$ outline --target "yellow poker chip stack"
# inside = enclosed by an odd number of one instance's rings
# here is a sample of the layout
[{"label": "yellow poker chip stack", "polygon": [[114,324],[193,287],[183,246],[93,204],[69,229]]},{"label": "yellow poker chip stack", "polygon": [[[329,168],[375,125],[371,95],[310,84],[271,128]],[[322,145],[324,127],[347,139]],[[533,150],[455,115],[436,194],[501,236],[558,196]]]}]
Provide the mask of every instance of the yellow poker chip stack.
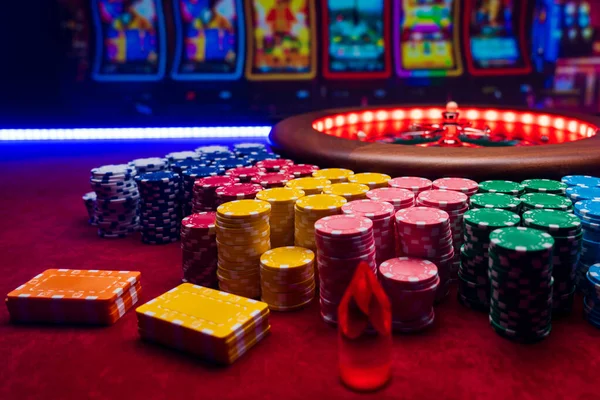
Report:
[{"label": "yellow poker chip stack", "polygon": [[295,245],[312,250],[316,250],[315,235],[315,230],[314,226],[316,221],[327,216],[336,215],[341,213],[341,207],[348,202],[344,197],[330,194],[318,194],[302,197],[296,202],[295,209]]},{"label": "yellow poker chip stack", "polygon": [[56,323],[106,325],[114,324],[131,308],[136,304],[141,294],[140,272],[132,271],[74,270],[68,269],[50,269],[41,273],[9,293],[5,301],[12,321],[16,322],[37,323]]},{"label": "yellow poker chip stack", "polygon": [[350,170],[341,168],[329,168],[327,169],[323,169],[313,172],[313,177],[319,177],[327,179],[333,184],[347,182],[350,176],[354,175],[354,172]]},{"label": "yellow poker chip stack", "polygon": [[388,182],[391,178],[390,176],[385,174],[379,173],[373,173],[363,173],[355,174],[349,177],[348,180],[350,182],[363,184],[369,186],[370,189],[388,187]]},{"label": "yellow poker chip stack", "polygon": [[218,261],[217,276],[219,283],[219,288],[224,291],[249,298],[258,298],[260,294],[260,277],[259,268],[260,256],[266,251],[270,249],[270,235],[269,220],[271,205],[265,201],[252,199],[227,202],[217,208],[215,228],[218,253]]},{"label": "yellow poker chip stack", "polygon": [[356,200],[360,200],[368,198],[367,197],[366,193],[370,190],[369,186],[363,184],[346,182],[344,183],[338,183],[329,185],[324,188],[323,191],[324,194],[332,194],[344,197],[348,202]]},{"label": "yellow poker chip stack", "polygon": [[315,257],[313,251],[302,247],[289,246],[272,249],[266,252],[260,258],[261,286],[261,300],[269,305],[270,310],[281,311],[289,311],[301,308],[310,303],[314,297],[316,288],[315,282],[314,265]]},{"label": "yellow poker chip stack", "polygon": [[257,343],[270,332],[269,317],[270,312],[266,303],[188,283],[184,283],[137,308],[138,332],[143,339],[197,355],[205,359],[222,364],[231,364]]},{"label": "yellow poker chip stack", "polygon": [[294,243],[294,222],[295,216],[294,207],[297,200],[305,195],[304,191],[299,189],[283,188],[272,188],[261,191],[256,195],[256,199],[268,202],[271,206],[271,210],[269,222],[270,226],[270,236],[272,248],[287,246],[292,246]]},{"label": "yellow poker chip stack", "polygon": [[286,187],[294,189],[299,189],[305,192],[305,195],[310,195],[321,194],[324,187],[331,184],[331,181],[325,178],[319,177],[304,177],[291,180],[286,183]]}]

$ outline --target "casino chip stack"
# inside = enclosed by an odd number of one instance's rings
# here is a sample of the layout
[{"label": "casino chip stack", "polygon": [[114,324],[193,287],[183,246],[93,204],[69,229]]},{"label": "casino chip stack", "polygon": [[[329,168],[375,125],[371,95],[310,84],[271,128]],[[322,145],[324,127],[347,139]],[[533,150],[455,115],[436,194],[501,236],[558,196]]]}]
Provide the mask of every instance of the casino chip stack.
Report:
[{"label": "casino chip stack", "polygon": [[183,190],[182,196],[182,207],[183,215],[186,216],[192,214],[194,198],[194,185],[196,180],[207,177],[222,174],[224,170],[214,166],[207,166],[205,167],[194,167],[184,170],[181,175],[182,181],[181,189]]},{"label": "casino chip stack", "polygon": [[294,165],[294,161],[287,159],[266,159],[256,163],[255,166],[266,170],[266,172],[279,172],[283,167]]},{"label": "casino chip stack", "polygon": [[353,171],[347,169],[337,168],[330,168],[326,169],[323,169],[313,172],[312,176],[318,178],[323,178],[330,181],[331,184],[339,183],[348,182],[348,178],[353,175],[355,175]]},{"label": "casino chip stack", "polygon": [[231,364],[250,349],[270,332],[269,317],[270,313],[267,304],[254,300],[187,283],[184,283],[137,308],[138,331],[142,339],[194,354],[207,360],[221,364]]},{"label": "casino chip stack", "polygon": [[90,181],[91,187],[96,192],[96,207],[95,218],[98,228],[98,236],[106,238],[122,238],[138,230],[139,226],[138,207],[140,196],[134,177],[136,171],[131,167],[122,163],[122,165],[108,165],[92,169]]},{"label": "casino chip stack", "polygon": [[323,188],[323,194],[329,194],[336,195],[344,197],[347,201],[351,201],[363,199],[367,198],[366,194],[370,190],[368,186],[363,184],[354,183],[350,183],[339,183],[328,185]]},{"label": "casino chip stack", "polygon": [[306,195],[322,194],[324,187],[330,185],[331,183],[328,179],[322,178],[307,177],[305,178],[299,178],[291,180],[287,182],[286,187],[294,189],[299,189],[304,191]]},{"label": "casino chip stack", "polygon": [[500,335],[517,341],[530,342],[541,340],[549,335],[551,330],[553,279],[552,274],[552,257],[554,241],[551,235],[539,230],[522,227],[512,227],[495,230],[490,235],[489,260],[489,273],[491,288],[489,319],[492,328]]},{"label": "casino chip stack", "polygon": [[600,201],[590,200],[585,200],[576,203],[574,207],[575,214],[580,220],[583,233],[581,254],[576,273],[576,284],[579,289],[583,290],[585,286],[585,278],[590,266],[600,262]]},{"label": "casino chip stack", "polygon": [[579,218],[573,214],[561,211],[540,209],[523,212],[523,226],[544,231],[551,235],[554,239],[554,245],[552,275],[554,279],[553,300],[553,314],[569,313],[572,309],[575,287],[575,275],[580,255],[583,234]]},{"label": "casino chip stack", "polygon": [[513,196],[520,196],[525,193],[525,186],[519,183],[511,181],[501,180],[491,180],[487,181],[479,182],[479,192],[484,193],[496,193],[507,194]]},{"label": "casino chip stack", "polygon": [[298,247],[290,246],[277,248],[267,251],[260,257],[261,295],[261,300],[269,305],[270,310],[281,311],[292,311],[303,307],[310,303],[314,297],[316,290],[314,268],[314,254],[311,250]]},{"label": "casino chip stack", "polygon": [[470,204],[471,208],[487,208],[502,209],[516,213],[520,212],[521,201],[518,197],[503,193],[489,193],[477,193],[470,197]]},{"label": "casino chip stack", "polygon": [[407,176],[390,179],[387,186],[395,188],[409,190],[413,192],[417,196],[421,192],[432,189],[432,181],[426,178]]},{"label": "casino chip stack", "polygon": [[489,260],[489,237],[491,232],[497,229],[518,226],[521,220],[518,214],[506,210],[483,208],[470,210],[464,214],[464,225],[463,229],[464,243],[460,252],[460,264],[458,274],[458,299],[460,303],[469,308],[480,311],[488,312],[490,303],[490,283],[488,274]]},{"label": "casino chip stack", "polygon": [[164,171],[168,169],[168,161],[166,158],[154,157],[149,158],[144,158],[132,160],[128,164],[135,169],[137,175],[151,172],[155,172]]},{"label": "casino chip stack", "polygon": [[561,180],[562,183],[564,183],[570,187],[578,186],[580,187],[591,188],[600,187],[600,178],[592,176],[586,175],[567,175],[569,176],[564,176]]},{"label": "casino chip stack", "polygon": [[180,176],[172,172],[156,172],[139,175],[135,178],[138,185],[142,198],[140,210],[141,217],[140,221],[142,242],[148,244],[164,244],[173,242],[179,239],[179,226],[181,217],[177,201],[179,197],[180,183]]},{"label": "casino chip stack", "polygon": [[82,196],[82,199],[86,208],[88,215],[88,223],[91,225],[96,225],[96,218],[95,213],[97,196],[95,192],[88,192]]},{"label": "casino chip stack", "polygon": [[438,179],[432,182],[432,189],[442,189],[446,190],[457,191],[465,194],[469,197],[478,192],[479,185],[474,181],[469,179],[463,178],[456,178],[449,177]]},{"label": "casino chip stack", "polygon": [[600,200],[600,187],[591,187],[575,186],[571,186],[566,189],[566,196],[574,203],[585,200]]},{"label": "casino chip stack", "polygon": [[210,176],[208,177],[202,178],[195,181],[193,189],[193,193],[192,212],[195,213],[206,211],[215,211],[218,205],[217,200],[216,190],[221,187],[234,184],[239,182],[237,178],[226,176]]},{"label": "casino chip stack", "polygon": [[295,229],[295,204],[298,199],[304,196],[304,192],[298,189],[282,188],[274,188],[261,191],[256,195],[256,199],[265,201],[271,204],[271,210],[269,222],[270,228],[271,246],[274,248],[294,245]]},{"label": "casino chip stack", "polygon": [[549,209],[572,212],[573,209],[571,200],[561,195],[546,193],[533,192],[524,194],[520,198],[522,202],[521,211],[523,212],[535,209]]},{"label": "casino chip stack", "polygon": [[312,177],[314,172],[319,170],[319,166],[308,164],[297,164],[293,165],[287,165],[281,168],[281,172],[292,175],[295,178],[308,177]]},{"label": "casino chip stack", "polygon": [[412,207],[397,211],[395,215],[396,227],[402,255],[410,257],[424,258],[434,263],[438,269],[440,277],[440,284],[436,293],[436,300],[440,301],[448,294],[450,281],[450,273],[454,256],[454,252],[449,214],[441,209],[426,207]]},{"label": "casino chip stack", "polygon": [[229,150],[228,146],[222,145],[208,145],[204,146],[201,146],[195,149],[195,152],[199,154],[202,157],[216,153],[225,153],[229,152]]},{"label": "casino chip stack", "polygon": [[395,210],[393,206],[386,202],[376,201],[375,200],[357,200],[347,203],[342,206],[342,212],[345,214],[362,216],[370,219],[373,223],[373,232],[376,249],[376,257],[377,265],[384,261],[394,257],[396,252],[395,239],[394,214]]},{"label": "casino chip stack", "polygon": [[520,182],[525,188],[525,193],[547,193],[560,195],[564,195],[567,185],[559,181],[546,179],[530,179]]},{"label": "casino chip stack", "polygon": [[253,199],[255,198],[257,193],[264,189],[261,185],[252,183],[232,183],[218,188],[215,190],[216,200],[217,205],[236,200]]},{"label": "casino chip stack", "polygon": [[252,183],[259,184],[265,189],[279,187],[284,187],[291,180],[295,179],[293,175],[289,174],[285,171],[281,172],[266,172],[260,173],[253,177],[251,181]]},{"label": "casino chip stack", "polygon": [[202,286],[215,288],[218,286],[217,277],[217,248],[216,243],[215,220],[216,216],[215,212],[204,212],[190,215],[184,218],[181,223],[181,238],[183,281]]},{"label": "casino chip stack", "polygon": [[263,173],[266,171],[262,168],[256,167],[239,167],[237,168],[230,169],[225,172],[226,175],[239,179],[239,182],[244,183],[250,183],[253,177],[254,177],[261,173]]},{"label": "casino chip stack", "polygon": [[433,307],[437,289],[440,283],[437,267],[430,261],[418,258],[402,257],[390,259],[381,263],[378,269],[378,275],[384,289],[389,297],[392,309],[392,327],[394,331],[410,333],[420,331],[432,325],[434,321],[434,311]]},{"label": "casino chip stack", "polygon": [[132,306],[136,304],[141,293],[140,272],[130,271],[113,271],[57,269],[50,269],[41,273],[8,294],[5,300],[12,322],[39,323],[110,325],[118,321]]},{"label": "casino chip stack", "polygon": [[315,237],[317,248],[317,261],[319,278],[321,314],[324,320],[329,323],[337,323],[337,310],[343,296],[354,275],[358,265],[362,262],[366,262],[375,274],[377,269],[375,245],[373,234],[373,222],[367,218],[354,215],[335,215],[319,219],[315,225]]},{"label": "casino chip stack", "polygon": [[244,142],[240,143],[233,144],[233,151],[238,155],[244,155],[253,152],[265,152],[266,148],[265,144],[261,143],[253,142]]},{"label": "casino chip stack", "polygon": [[181,151],[177,152],[173,152],[166,155],[165,154],[165,158],[170,162],[168,163],[172,164],[179,161],[188,160],[200,160],[200,155],[197,153],[193,151]]},{"label": "casino chip stack", "polygon": [[295,245],[301,247],[307,248],[314,251],[316,249],[315,234],[315,225],[316,221],[324,217],[340,214],[342,206],[347,203],[347,200],[340,196],[325,194],[311,195],[302,197],[295,203]]},{"label": "casino chip stack", "polygon": [[369,191],[366,195],[369,200],[386,202],[392,205],[396,211],[406,208],[414,206],[415,200],[415,194],[411,191],[404,189],[389,187],[384,188],[377,188]]},{"label": "casino chip stack", "polygon": [[584,305],[584,316],[588,322],[597,328],[600,328],[600,264],[593,264],[589,269],[586,275],[586,286],[585,297],[583,301]]},{"label": "casino chip stack", "polygon": [[371,189],[387,187],[391,177],[388,175],[380,173],[361,173],[352,175],[348,177],[348,181],[353,183],[357,183],[367,185]]},{"label": "casino chip stack", "polygon": [[217,207],[216,226],[218,253],[218,272],[219,288],[227,292],[250,298],[258,298],[260,294],[260,275],[259,271],[260,257],[264,252],[270,249],[270,240],[269,217],[271,207],[269,203],[261,200],[239,200],[226,203]]}]

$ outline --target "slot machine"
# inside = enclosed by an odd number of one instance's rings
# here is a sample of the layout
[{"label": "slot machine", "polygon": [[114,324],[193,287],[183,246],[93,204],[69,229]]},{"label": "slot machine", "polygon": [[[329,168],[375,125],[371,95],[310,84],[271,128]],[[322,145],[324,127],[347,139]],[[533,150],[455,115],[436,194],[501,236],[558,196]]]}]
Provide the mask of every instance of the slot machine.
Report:
[{"label": "slot machine", "polygon": [[336,106],[343,106],[360,104],[365,105],[379,101],[384,101],[387,96],[387,80],[391,75],[391,0],[326,0],[321,2],[322,30],[322,73],[327,82],[325,86],[328,102]]}]

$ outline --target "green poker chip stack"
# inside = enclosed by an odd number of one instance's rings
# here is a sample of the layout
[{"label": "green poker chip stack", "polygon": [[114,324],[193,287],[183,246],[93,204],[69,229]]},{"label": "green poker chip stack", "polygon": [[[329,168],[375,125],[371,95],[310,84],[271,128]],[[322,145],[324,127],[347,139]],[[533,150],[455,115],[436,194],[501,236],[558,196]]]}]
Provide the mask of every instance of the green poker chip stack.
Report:
[{"label": "green poker chip stack", "polygon": [[555,241],[549,233],[526,227],[499,228],[490,234],[488,275],[489,273],[491,291],[489,317],[491,327],[502,336],[516,341],[529,342],[538,341],[550,335],[551,325],[554,279],[552,275],[553,269],[553,252]]},{"label": "green poker chip stack", "polygon": [[490,283],[488,275],[488,252],[490,240],[489,236],[491,232],[499,228],[518,226],[521,220],[518,214],[506,210],[485,208],[471,209],[463,215],[463,235],[464,243],[461,248],[458,278],[458,300],[464,305],[473,309],[488,312],[490,303]]},{"label": "green poker chip stack", "polygon": [[547,193],[560,195],[564,195],[568,185],[562,182],[554,180],[546,179],[529,179],[521,182],[521,183],[525,188],[525,193]]},{"label": "green poker chip stack", "polygon": [[502,180],[490,180],[479,183],[479,193],[496,193],[507,194],[513,196],[519,196],[525,193],[525,186],[517,182]]},{"label": "green poker chip stack", "polygon": [[471,196],[470,201],[471,208],[486,208],[501,209],[517,213],[520,211],[521,200],[517,197],[508,194],[500,193],[479,193]]},{"label": "green poker chip stack", "polygon": [[557,194],[533,192],[524,194],[520,198],[522,202],[521,207],[521,211],[524,212],[536,209],[548,209],[571,212],[573,211],[573,205],[570,199]]}]

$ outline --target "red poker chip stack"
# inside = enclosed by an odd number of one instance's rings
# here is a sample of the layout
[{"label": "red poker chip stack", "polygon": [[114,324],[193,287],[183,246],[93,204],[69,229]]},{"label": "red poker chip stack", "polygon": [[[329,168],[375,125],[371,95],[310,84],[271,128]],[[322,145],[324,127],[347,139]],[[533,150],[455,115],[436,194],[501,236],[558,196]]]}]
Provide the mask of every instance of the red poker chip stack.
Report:
[{"label": "red poker chip stack", "polygon": [[438,269],[433,262],[421,258],[399,257],[382,262],[378,269],[379,279],[390,300],[392,311],[392,328],[399,332],[415,332],[420,331],[432,325],[434,321],[434,311],[433,307],[437,290],[440,284]]},{"label": "red poker chip stack", "polygon": [[259,191],[263,190],[263,187],[261,185],[252,183],[234,183],[220,187],[215,190],[216,200],[217,206],[231,201],[249,199],[254,199]]},{"label": "red poker chip stack", "polygon": [[434,263],[438,268],[440,283],[436,293],[436,300],[440,301],[448,294],[450,281],[450,273],[454,257],[454,249],[449,214],[445,211],[430,207],[413,207],[397,211],[395,215],[396,225],[402,256],[424,258]]},{"label": "red poker chip stack", "polygon": [[460,261],[460,249],[463,243],[463,218],[464,214],[469,208],[469,196],[464,193],[456,191],[440,189],[421,192],[417,198],[417,205],[420,206],[437,208],[446,211],[449,215],[452,234],[452,239],[455,253],[454,262],[451,269],[451,275],[452,279],[458,279],[458,269]]},{"label": "red poker chip stack", "polygon": [[313,177],[313,172],[319,170],[319,166],[308,164],[296,164],[294,165],[287,165],[281,168],[281,171],[292,175],[296,178],[305,177]]},{"label": "red poker chip stack", "polygon": [[403,189],[412,191],[416,195],[423,191],[430,190],[432,187],[432,181],[426,178],[407,176],[394,178],[388,181],[388,186],[395,188]]},{"label": "red poker chip stack", "polygon": [[262,168],[267,172],[279,172],[283,167],[288,166],[294,165],[294,161],[287,159],[268,159],[257,162],[254,167]]},{"label": "red poker chip stack", "polygon": [[254,166],[255,167],[239,167],[230,169],[225,172],[225,175],[233,177],[238,178],[240,183],[249,183],[253,177],[260,173],[267,171],[262,168]]},{"label": "red poker chip stack", "polygon": [[279,187],[284,187],[287,182],[293,179],[295,179],[294,175],[290,174],[285,170],[282,170],[282,172],[266,172],[260,173],[253,177],[251,181],[253,183],[261,185],[264,189]]},{"label": "red poker chip stack", "polygon": [[215,211],[218,205],[217,202],[216,190],[221,187],[240,182],[237,178],[229,176],[211,176],[195,180],[193,191],[192,212],[195,213],[210,211]]},{"label": "red poker chip stack", "polygon": [[411,191],[404,189],[390,187],[386,188],[379,188],[373,189],[367,192],[366,195],[368,199],[390,203],[396,211],[406,208],[414,206],[415,198],[415,194]]},{"label": "red poker chip stack", "polygon": [[479,187],[477,182],[469,179],[463,178],[441,178],[433,181],[432,185],[433,189],[439,189],[450,190],[460,192],[465,194],[470,197],[477,192]]},{"label": "red poker chip stack", "polygon": [[326,322],[337,323],[337,310],[344,294],[351,281],[358,266],[362,262],[366,262],[376,274],[376,255],[375,242],[373,234],[373,223],[370,219],[355,215],[348,215],[342,214],[321,218],[315,224],[315,238],[317,250],[317,260],[319,276],[321,315]]},{"label": "red poker chip stack", "polygon": [[373,222],[373,233],[376,250],[376,259],[377,265],[386,260],[395,256],[395,247],[394,208],[390,203],[365,199],[363,200],[357,200],[347,203],[342,206],[342,213],[350,215],[356,215],[368,218]]},{"label": "red poker chip stack", "polygon": [[216,216],[216,212],[203,212],[190,215],[184,218],[181,223],[181,238],[183,281],[198,285],[212,288],[216,288],[218,284],[217,277],[217,265],[218,257],[216,241],[215,222]]}]

